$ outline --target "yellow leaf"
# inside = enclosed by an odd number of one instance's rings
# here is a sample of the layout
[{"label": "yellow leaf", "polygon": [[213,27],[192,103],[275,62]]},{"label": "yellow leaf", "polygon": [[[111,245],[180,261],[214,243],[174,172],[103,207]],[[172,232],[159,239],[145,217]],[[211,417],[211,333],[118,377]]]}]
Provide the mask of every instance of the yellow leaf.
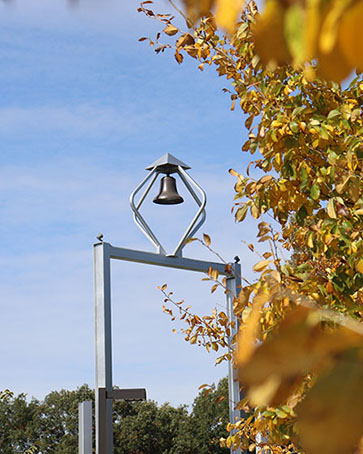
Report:
[{"label": "yellow leaf", "polygon": [[229,169],[229,173],[234,176],[238,177],[240,174],[233,169]]},{"label": "yellow leaf", "polygon": [[330,281],[329,280],[325,287],[328,294],[332,294],[334,292],[334,288],[332,282]]},{"label": "yellow leaf", "polygon": [[314,248],[314,233],[312,232],[310,232],[307,238],[307,246],[311,248]]},{"label": "yellow leaf", "polygon": [[287,95],[288,95],[294,91],[288,86],[285,86],[284,90],[283,91],[284,94]]},{"label": "yellow leaf", "polygon": [[251,207],[250,212],[251,210],[251,215],[252,215],[254,219],[258,219],[259,215],[260,217],[260,212],[258,208],[254,203]]},{"label": "yellow leaf", "polygon": [[329,217],[333,219],[337,219],[337,217],[334,204],[334,199],[330,199],[327,205],[327,212]]},{"label": "yellow leaf", "polygon": [[179,51],[177,50],[174,55],[175,58],[178,64],[181,64],[183,61],[183,55],[179,53]]},{"label": "yellow leaf", "polygon": [[256,24],[253,28],[256,50],[264,64],[271,63],[275,65],[291,62],[291,56],[288,51],[285,40],[284,33],[284,22],[285,10],[280,1],[276,0],[267,0],[265,7],[261,15],[257,20]]},{"label": "yellow leaf", "polygon": [[359,198],[360,194],[360,183],[358,179],[352,181],[348,188],[348,193],[352,202],[356,202]]},{"label": "yellow leaf", "polygon": [[210,246],[211,242],[210,236],[206,234],[203,234],[203,239],[206,245],[209,246]]},{"label": "yellow leaf", "polygon": [[220,356],[222,357],[217,358],[215,364],[217,365],[219,364],[226,359],[224,356]]},{"label": "yellow leaf", "polygon": [[244,287],[246,288],[242,288],[238,295],[237,299],[234,300],[233,308],[235,315],[238,315],[242,313],[243,309],[247,306],[251,292],[252,291],[250,287]]},{"label": "yellow leaf", "polygon": [[317,40],[320,28],[321,14],[320,8],[321,4],[321,0],[307,0],[306,15],[306,24],[304,32],[304,36],[306,48],[306,55],[307,59],[311,59],[315,56],[317,47]]},{"label": "yellow leaf", "polygon": [[[287,399],[295,392],[302,382],[306,373],[320,371],[325,367],[331,366],[333,360],[339,357],[339,353],[349,348],[356,347],[363,348],[363,336],[356,333],[346,328],[341,327],[330,330],[324,329],[320,319],[319,312],[302,307],[298,307],[289,313],[280,324],[278,332],[253,351],[247,363],[240,363],[237,355],[237,365],[239,369],[240,381],[250,387],[252,392],[262,386],[259,399],[266,398],[265,405],[278,405],[286,403]],[[275,377],[275,383],[280,383],[273,394],[271,382],[269,383],[270,377]]]},{"label": "yellow leaf", "polygon": [[197,342],[198,336],[196,335],[194,336],[190,339],[190,343],[193,344],[195,344]]},{"label": "yellow leaf", "polygon": [[237,22],[240,14],[245,2],[244,0],[217,0],[216,11],[216,19],[217,23],[229,33],[232,34],[235,32]]},{"label": "yellow leaf", "polygon": [[263,242],[268,240],[272,240],[272,237],[269,235],[264,235],[257,241],[259,242]]},{"label": "yellow leaf", "polygon": [[348,349],[338,360],[334,368],[321,376],[305,398],[296,408],[299,436],[304,450],[310,454],[319,454],[323,453],[336,454],[352,453],[357,445],[362,435],[363,425],[363,365],[361,353]]},{"label": "yellow leaf", "polygon": [[347,11],[343,14],[338,33],[338,39],[345,57],[353,67],[363,68],[363,36],[361,28],[361,24],[363,23],[363,1],[358,1]]},{"label": "yellow leaf", "polygon": [[197,240],[197,238],[187,238],[184,244],[186,245]]},{"label": "yellow leaf", "polygon": [[238,336],[238,343],[236,360],[239,366],[242,366],[248,361],[256,347],[256,343],[257,335],[259,331],[259,325],[260,315],[261,309],[268,300],[269,298],[269,293],[260,290],[257,294],[253,299],[252,309],[251,310],[246,321],[246,326],[240,328]]},{"label": "yellow leaf", "polygon": [[265,269],[272,261],[270,260],[263,260],[254,265],[253,270],[257,272],[259,272]]},{"label": "yellow leaf", "polygon": [[363,274],[363,259],[360,259],[357,264],[356,267],[356,269],[358,272]]},{"label": "yellow leaf", "polygon": [[320,32],[319,47],[322,53],[326,54],[330,54],[334,48],[336,44],[338,31],[338,21],[346,2],[340,1],[333,1],[329,3],[329,9],[323,20]]},{"label": "yellow leaf", "polygon": [[306,58],[305,45],[303,38],[303,33],[305,22],[305,9],[299,2],[295,2],[288,7],[285,14],[284,23],[284,30],[285,38],[289,51],[294,59],[294,65],[300,65],[304,60]]},{"label": "yellow leaf", "polygon": [[188,33],[185,33],[179,37],[176,43],[176,47],[178,48],[183,47],[188,45],[192,45],[196,42],[195,41],[192,35]]},{"label": "yellow leaf", "polygon": [[317,55],[318,61],[317,73],[318,77],[328,80],[332,80],[339,83],[347,77],[351,72],[354,66],[348,62],[342,51],[340,47],[340,43],[336,40],[334,48],[328,53],[324,53],[318,49]]},{"label": "yellow leaf", "polygon": [[242,205],[236,212],[235,217],[238,222],[242,222],[246,217],[248,210],[248,205]]},{"label": "yellow leaf", "polygon": [[262,177],[259,181],[259,182],[263,184],[267,184],[273,180],[273,176],[271,175],[266,175]]},{"label": "yellow leaf", "polygon": [[258,406],[262,406],[271,401],[273,397],[276,393],[280,385],[280,380],[278,376],[271,375],[267,380],[260,384],[256,386],[252,386],[249,391],[249,396],[253,405]]},{"label": "yellow leaf", "polygon": [[281,282],[281,274],[276,270],[272,270],[269,274],[272,278],[273,279],[279,283]]},{"label": "yellow leaf", "polygon": [[351,178],[351,175],[350,175],[341,183],[336,185],[336,191],[339,193],[337,194],[342,194],[346,187],[348,183]]},{"label": "yellow leaf", "polygon": [[176,34],[176,33],[180,30],[171,24],[168,24],[163,31],[169,36],[172,36]]}]

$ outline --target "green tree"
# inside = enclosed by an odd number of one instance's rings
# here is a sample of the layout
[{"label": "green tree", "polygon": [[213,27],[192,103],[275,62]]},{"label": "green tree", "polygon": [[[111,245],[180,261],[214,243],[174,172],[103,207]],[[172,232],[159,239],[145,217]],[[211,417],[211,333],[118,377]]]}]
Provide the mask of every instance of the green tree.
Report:
[{"label": "green tree", "polygon": [[87,400],[93,400],[94,396],[94,392],[86,384],[74,391],[63,390],[59,391],[54,391],[48,394],[43,401],[38,403],[36,419],[33,423],[36,427],[37,437],[34,441],[42,454],[50,453],[59,454],[73,454],[77,448],[78,444],[78,403]]},{"label": "green tree", "polygon": [[115,406],[116,419],[114,429],[115,446],[114,447],[115,453],[124,454],[129,454],[133,453],[144,454],[154,453],[156,454],[177,453],[174,448],[175,446],[175,440],[179,437],[183,430],[183,426],[188,423],[189,416],[186,407],[173,408],[170,404],[165,404],[160,407],[153,401],[129,403],[124,402],[116,403]]},{"label": "green tree", "polygon": [[0,445],[2,454],[9,454],[24,453],[24,451],[32,446],[37,437],[37,431],[34,423],[37,418],[38,401],[33,399],[31,402],[27,403],[25,394],[21,394],[15,397],[11,397],[0,399]]},{"label": "green tree", "polygon": [[28,403],[24,394],[10,397],[6,399],[0,399],[0,440],[1,454],[10,454],[23,453],[34,446],[38,448],[38,452],[44,453],[75,454],[78,444],[78,402],[92,399],[94,394],[86,384],[75,391],[68,391],[64,390],[51,392],[41,401],[33,399]]},{"label": "green tree", "polygon": [[228,378],[224,377],[218,384],[217,389],[214,385],[209,389],[201,391],[194,401],[191,416],[191,423],[193,428],[192,432],[197,444],[197,448],[196,452],[200,454],[226,454],[230,451],[226,448],[220,447],[219,440],[228,436],[226,428],[229,418],[228,383]]},{"label": "green tree", "polygon": [[[228,417],[227,388],[227,379],[222,379],[217,388],[213,386],[207,390],[202,390],[194,401],[191,414],[185,406],[174,407],[166,403],[159,407],[154,401],[138,402],[114,402],[114,454],[222,454],[227,451],[219,446],[219,438],[227,435],[224,428]],[[87,400],[94,400],[94,392],[86,384],[73,391],[64,390],[51,392],[41,401],[33,399],[28,403],[24,394],[15,397],[8,394],[0,399],[0,454],[23,454],[34,446],[40,454],[74,454],[78,448],[78,403]]]},{"label": "green tree", "polygon": [[155,402],[124,403],[124,402],[116,403],[115,408],[116,419],[115,424],[115,452],[121,454],[129,454],[133,453],[144,454],[222,454],[227,453],[228,449],[220,447],[219,439],[227,437],[226,425],[228,421],[228,381],[226,377],[220,381],[217,387],[213,386],[200,392],[194,401],[190,415],[185,406],[174,408],[167,403],[158,408]]}]

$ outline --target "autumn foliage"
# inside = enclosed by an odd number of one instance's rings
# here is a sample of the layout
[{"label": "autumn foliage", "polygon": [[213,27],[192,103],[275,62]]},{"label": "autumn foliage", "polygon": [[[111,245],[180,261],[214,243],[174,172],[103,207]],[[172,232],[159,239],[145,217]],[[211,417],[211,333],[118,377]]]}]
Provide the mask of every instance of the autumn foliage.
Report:
[{"label": "autumn foliage", "polygon": [[[225,76],[229,83],[225,91],[231,97],[231,110],[240,106],[248,136],[241,149],[254,157],[246,169],[229,170],[236,179],[234,213],[237,223],[252,215],[258,225],[257,242],[267,246],[254,267],[256,279],[253,283],[242,277],[243,287],[234,300],[234,310],[240,326],[236,347],[232,349],[227,340],[231,325],[223,310],[203,316],[192,314],[191,308],[173,299],[165,286],[161,288],[167,301],[178,309],[164,308],[174,319],[177,313],[188,324],[184,330],[186,341],[222,352],[217,362],[234,358],[247,397],[237,404],[245,416],[229,426],[230,437],[222,441],[225,445],[253,450],[258,446],[273,453],[344,454],[363,452],[360,442],[363,432],[363,240],[362,236],[363,200],[363,79],[360,73],[342,87],[337,83],[349,74],[354,67],[362,67],[361,29],[354,25],[362,15],[363,1],[328,1],[287,2],[268,0],[260,16],[253,1],[244,8],[242,2],[221,0],[214,2],[185,0],[182,14],[191,29],[183,30],[176,26],[171,15],[156,14],[145,1],[139,10],[162,23],[162,31],[153,39],[147,39],[157,52],[172,49],[178,64],[188,55],[196,60],[200,70],[213,65],[220,76]],[[212,282],[213,293],[219,287],[228,293],[225,282],[211,269],[207,278]],[[230,32],[227,36],[217,30],[218,23]],[[210,250],[210,238],[205,235],[203,242]],[[215,7],[216,17],[209,10]]]},{"label": "autumn foliage", "polygon": [[[348,76],[355,67],[359,73],[363,68],[363,33],[361,27],[363,20],[363,0],[308,0],[303,2],[298,0],[266,0],[261,14],[256,16],[256,22],[252,28],[257,53],[265,64],[273,66],[280,64],[293,64],[296,68],[313,59],[318,61],[317,72],[318,76],[339,82]],[[203,16],[207,16],[214,10],[217,24],[232,35],[238,27],[239,19],[247,3],[242,0],[183,0],[189,23],[194,23]],[[310,77],[314,76],[310,71]]]}]

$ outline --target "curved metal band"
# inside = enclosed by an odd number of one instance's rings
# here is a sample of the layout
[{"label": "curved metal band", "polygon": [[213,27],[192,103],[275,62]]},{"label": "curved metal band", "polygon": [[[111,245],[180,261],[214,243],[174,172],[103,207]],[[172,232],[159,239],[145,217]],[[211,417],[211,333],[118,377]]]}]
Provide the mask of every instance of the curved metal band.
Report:
[{"label": "curved metal band", "polygon": [[[191,194],[197,203],[200,207],[184,234],[173,253],[173,255],[177,255],[181,251],[185,244],[186,239],[196,232],[201,226],[204,222],[206,218],[205,210],[206,202],[206,195],[202,188],[197,184],[191,176],[187,174],[181,166],[178,166],[178,173]],[[201,193],[202,200],[199,199],[191,186],[193,186]],[[197,226],[195,225],[200,215],[203,215]]]},{"label": "curved metal band", "polygon": [[[166,251],[165,250],[157,238],[151,230],[142,216],[138,210],[149,192],[158,175],[159,172],[156,171],[156,166],[152,170],[145,178],[136,188],[132,193],[130,197],[130,205],[132,210],[134,214],[134,221],[138,227],[145,235],[151,242],[156,248],[159,253],[166,255]],[[135,196],[150,179],[151,180],[136,206],[135,204]],[[152,175],[154,177],[151,179]]]}]

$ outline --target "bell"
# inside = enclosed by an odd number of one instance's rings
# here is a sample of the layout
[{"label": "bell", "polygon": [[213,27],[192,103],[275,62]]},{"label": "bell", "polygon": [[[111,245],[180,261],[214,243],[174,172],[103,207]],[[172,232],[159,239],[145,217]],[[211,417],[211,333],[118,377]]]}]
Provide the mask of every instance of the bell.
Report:
[{"label": "bell", "polygon": [[168,205],[177,204],[183,203],[183,198],[178,194],[176,186],[176,181],[174,177],[167,175],[161,179],[160,191],[158,195],[154,198],[153,202],[157,204],[164,204]]}]

